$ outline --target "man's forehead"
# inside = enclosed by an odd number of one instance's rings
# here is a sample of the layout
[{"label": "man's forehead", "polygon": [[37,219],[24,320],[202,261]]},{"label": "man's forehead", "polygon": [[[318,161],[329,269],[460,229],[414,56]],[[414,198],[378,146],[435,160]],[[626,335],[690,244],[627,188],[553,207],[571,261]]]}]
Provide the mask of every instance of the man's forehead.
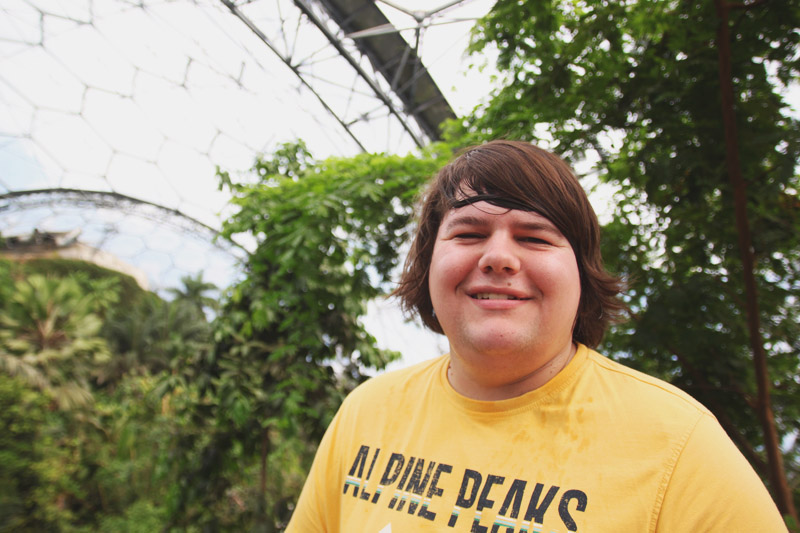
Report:
[{"label": "man's forehead", "polygon": [[540,213],[526,209],[517,209],[488,203],[474,202],[467,205],[453,208],[446,213],[442,222],[444,227],[450,227],[464,225],[472,225],[483,226],[491,224],[496,216],[510,215],[512,221],[515,226],[532,229],[544,229],[559,232],[555,224]]},{"label": "man's forehead", "polygon": [[452,209],[456,209],[481,202],[484,202],[504,208],[525,211],[537,212],[538,210],[532,205],[523,201],[501,195],[488,193],[480,194],[469,191],[470,194],[465,193],[461,199],[452,204]]}]

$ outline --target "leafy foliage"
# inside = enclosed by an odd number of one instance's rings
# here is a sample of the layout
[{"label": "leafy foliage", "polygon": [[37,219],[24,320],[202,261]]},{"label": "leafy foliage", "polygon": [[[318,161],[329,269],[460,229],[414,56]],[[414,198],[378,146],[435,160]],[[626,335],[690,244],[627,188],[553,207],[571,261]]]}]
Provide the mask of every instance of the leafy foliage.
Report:
[{"label": "leafy foliage", "polygon": [[[258,159],[245,183],[234,181],[228,173],[220,171],[221,184],[231,190],[238,211],[224,224],[222,234],[228,238],[247,236],[256,243],[246,262],[244,279],[229,290],[214,325],[215,347],[207,359],[186,359],[181,372],[171,377],[166,386],[175,390],[196,386],[197,398],[186,415],[201,421],[202,431],[194,427],[181,438],[188,453],[173,513],[180,524],[199,523],[215,528],[236,527],[249,512],[260,530],[272,531],[288,520],[315,446],[345,393],[362,380],[367,369],[380,369],[396,355],[376,349],[375,341],[359,321],[368,300],[380,295],[398,261],[398,250],[407,236],[413,202],[421,184],[435,171],[444,153],[430,151],[421,158],[366,154],[350,158],[313,159],[302,143],[283,145],[272,155]],[[247,486],[247,476],[234,476],[232,472],[251,472],[258,480],[258,487]],[[240,507],[236,514],[226,509]]]},{"label": "leafy foliage", "polygon": [[0,455],[0,531],[23,531],[46,530],[48,525],[42,518],[38,502],[35,496],[36,490],[42,483],[42,477],[35,467],[41,459],[40,428],[46,415],[47,402],[45,397],[27,388],[20,380],[0,373]]},{"label": "leafy foliage", "polygon": [[[194,295],[185,293],[171,301],[166,301],[151,293],[141,295],[131,307],[113,312],[105,322],[104,333],[108,339],[115,356],[97,378],[102,386],[112,386],[126,375],[154,375],[171,369],[176,362],[199,353],[206,353],[211,350],[211,327],[206,318],[204,307],[207,303],[204,291],[214,287],[203,284],[206,288]],[[184,282],[197,283],[198,279],[184,278]]]},{"label": "leafy foliage", "polygon": [[[162,504],[174,477],[171,456],[173,423],[168,403],[152,392],[158,380],[151,374],[171,368],[169,360],[147,360],[135,366],[121,364],[128,354],[114,351],[135,336],[142,351],[163,347],[154,354],[167,359],[186,352],[180,334],[194,332],[185,339],[188,346],[209,345],[210,330],[204,316],[190,300],[171,304],[128,283],[127,277],[82,262],[49,260],[15,264],[0,260],[0,429],[0,531],[120,531],[161,530],[166,523],[166,507]],[[178,318],[164,325],[172,330],[140,328],[132,332],[118,326],[125,312],[143,321],[154,310],[163,310],[162,316]],[[116,304],[121,285],[128,296],[123,312]],[[205,345],[197,331],[206,331]]]},{"label": "leafy foliage", "polygon": [[98,335],[103,323],[93,312],[94,299],[83,295],[78,282],[71,278],[54,279],[35,274],[14,284],[13,294],[0,315],[0,366],[12,376],[20,376],[29,384],[49,394],[59,407],[67,409],[87,405],[92,399],[89,382],[94,372],[111,357],[105,340]]},{"label": "leafy foliage", "polygon": [[[239,210],[225,224],[224,239],[244,234],[255,243],[240,282],[226,290],[220,303],[210,295],[216,289],[199,276],[185,278],[181,288],[170,291],[170,301],[142,290],[127,278],[84,263],[60,260],[19,264],[0,261],[0,407],[7,407],[0,416],[8,439],[0,438],[0,481],[15,480],[2,486],[2,527],[18,531],[138,531],[142,530],[275,531],[287,523],[318,441],[343,396],[373,370],[383,367],[395,354],[381,351],[359,321],[368,300],[381,294],[386,287],[410,222],[411,205],[418,189],[449,153],[443,145],[418,157],[375,155],[315,161],[301,144],[282,146],[274,154],[257,159],[248,184],[236,183],[221,171],[221,181],[231,189]],[[72,404],[55,400],[63,396],[59,387],[78,387],[86,401]]]},{"label": "leafy foliage", "polygon": [[[732,191],[727,175],[716,30],[719,23],[713,1],[667,2],[644,0],[633,2],[522,2],[500,0],[474,33],[474,52],[491,45],[498,49],[502,86],[470,122],[473,133],[551,142],[559,152],[575,160],[587,154],[599,157],[598,174],[617,187],[614,220],[604,229],[606,263],[631,280],[632,321],[606,338],[604,349],[614,356],[681,386],[711,408],[757,469],[766,475],[759,407],[746,323],[742,265],[737,244]],[[800,417],[798,371],[800,308],[800,216],[796,168],[800,159],[800,126],[787,110],[783,92],[800,72],[799,7],[792,2],[754,2],[736,5],[731,22],[731,58],[741,165],[747,188],[747,212],[753,236],[758,300],[779,436],[783,443],[794,443]],[[789,479],[798,500],[798,448],[793,444],[784,450]]]}]

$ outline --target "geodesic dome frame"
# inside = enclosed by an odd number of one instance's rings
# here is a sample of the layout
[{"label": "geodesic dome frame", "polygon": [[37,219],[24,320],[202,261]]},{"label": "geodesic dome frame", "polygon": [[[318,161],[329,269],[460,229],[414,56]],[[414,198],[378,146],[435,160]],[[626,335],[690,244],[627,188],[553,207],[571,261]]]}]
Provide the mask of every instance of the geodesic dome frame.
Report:
[{"label": "geodesic dome frame", "polygon": [[[227,207],[227,196],[217,187],[216,168],[243,172],[258,153],[270,151],[277,143],[302,137],[316,155],[349,155],[362,150],[403,152],[436,138],[438,123],[454,114],[420,60],[424,32],[463,2],[451,2],[431,11],[410,11],[388,1],[381,7],[368,0],[85,0],[79,1],[9,0],[0,7],[0,234],[10,235],[34,231],[66,231],[79,224],[85,241],[123,257],[147,271],[154,289],[175,285],[180,276],[202,270],[216,272],[209,280],[224,286],[239,254],[235,247],[222,246],[212,238]],[[404,40],[384,13],[386,6],[411,16],[411,41]],[[180,241],[207,243],[190,250],[181,250]],[[217,254],[228,259],[215,266],[205,263]]]}]

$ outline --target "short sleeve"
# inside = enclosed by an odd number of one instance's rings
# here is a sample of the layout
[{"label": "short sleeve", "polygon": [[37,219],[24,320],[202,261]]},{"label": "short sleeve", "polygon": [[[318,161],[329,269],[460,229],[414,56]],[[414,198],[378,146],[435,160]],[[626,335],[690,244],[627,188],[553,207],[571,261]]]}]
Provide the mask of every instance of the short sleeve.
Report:
[{"label": "short sleeve", "polygon": [[676,460],[675,466],[668,480],[664,497],[657,519],[655,531],[659,533],[672,533],[677,531],[730,532],[787,532],[787,528],[770,495],[759,477],[716,420],[710,415],[704,414],[698,422]]}]

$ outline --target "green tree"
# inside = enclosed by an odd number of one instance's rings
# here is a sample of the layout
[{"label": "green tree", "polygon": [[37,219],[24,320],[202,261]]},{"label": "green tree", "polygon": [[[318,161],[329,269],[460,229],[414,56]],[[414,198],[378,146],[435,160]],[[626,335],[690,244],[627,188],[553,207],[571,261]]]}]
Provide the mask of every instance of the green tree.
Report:
[{"label": "green tree", "polygon": [[180,302],[185,302],[195,307],[201,314],[206,312],[206,310],[213,311],[217,309],[217,300],[206,294],[217,290],[217,287],[212,283],[203,281],[203,273],[199,272],[194,276],[189,275],[181,277],[182,288],[172,288],[167,291],[174,297],[173,301]]},{"label": "green tree", "polygon": [[[130,278],[80,261],[48,260],[20,263],[0,262],[0,435],[0,531],[118,531],[161,530],[166,524],[164,501],[175,480],[175,449],[170,437],[175,427],[184,427],[193,421],[175,418],[171,401],[179,405],[183,398],[163,397],[152,390],[160,381],[154,374],[170,372],[177,358],[210,353],[211,330],[203,311],[190,301],[166,301],[139,288]],[[124,294],[125,308],[115,305]]]},{"label": "green tree", "polygon": [[209,352],[212,346],[211,327],[199,301],[178,297],[169,302],[153,293],[145,293],[123,309],[117,309],[105,320],[104,333],[114,354],[99,376],[100,384],[110,386],[129,374],[144,375],[154,375],[172,368],[180,359]]},{"label": "green tree", "polygon": [[[213,528],[236,527],[248,512],[257,531],[273,531],[287,521],[316,444],[345,393],[362,380],[367,369],[381,369],[394,355],[380,350],[359,320],[369,300],[383,293],[398,262],[398,251],[407,236],[413,202],[420,187],[449,155],[444,148],[406,157],[372,154],[315,161],[302,143],[282,145],[275,153],[257,160],[250,174],[236,183],[228,173],[220,172],[222,184],[230,189],[238,211],[225,222],[222,233],[227,239],[247,234],[256,243],[245,263],[245,278],[228,290],[215,325],[215,348],[208,358],[186,359],[182,371],[165,381],[165,390],[187,390],[196,386],[196,402],[187,415],[203,421],[179,438],[188,451],[174,505],[176,524],[201,523]],[[239,508],[237,518],[227,515],[220,505]],[[249,485],[242,472],[251,473],[258,481]]]},{"label": "green tree", "polygon": [[36,490],[42,483],[42,475],[36,470],[42,458],[42,427],[47,414],[47,399],[29,388],[20,380],[0,373],[0,531],[47,531],[52,525],[43,519],[39,501],[36,497]]},{"label": "green tree", "polygon": [[103,323],[94,312],[95,298],[84,295],[78,282],[72,278],[55,279],[36,274],[14,283],[14,293],[0,312],[0,367],[10,375],[19,377],[29,384],[48,394],[60,408],[66,409],[84,406],[92,401],[90,382],[102,364],[111,357],[105,340],[98,335]]},{"label": "green tree", "polygon": [[800,157],[800,130],[784,99],[786,86],[796,82],[800,65],[800,5],[784,1],[723,2],[642,0],[631,2],[523,2],[500,0],[475,31],[473,51],[496,46],[502,85],[470,121],[472,131],[488,136],[507,136],[553,143],[556,150],[575,161],[590,153],[600,157],[597,170],[603,179],[618,186],[614,219],[605,229],[607,263],[631,279],[632,321],[609,336],[604,349],[616,356],[678,384],[710,407],[768,483],[782,513],[796,517],[798,470],[798,447],[781,449],[799,430],[798,382],[800,257],[800,216],[796,168]]},{"label": "green tree", "polygon": [[92,511],[85,518],[98,531],[160,531],[166,524],[166,509],[163,502],[174,480],[172,455],[175,451],[170,436],[175,426],[181,422],[175,419],[171,410],[153,391],[159,380],[157,376],[131,374],[122,378],[112,390],[96,393],[95,416],[102,431],[84,437],[83,446],[87,450],[85,462],[93,467],[84,485],[85,500],[84,507]]}]

